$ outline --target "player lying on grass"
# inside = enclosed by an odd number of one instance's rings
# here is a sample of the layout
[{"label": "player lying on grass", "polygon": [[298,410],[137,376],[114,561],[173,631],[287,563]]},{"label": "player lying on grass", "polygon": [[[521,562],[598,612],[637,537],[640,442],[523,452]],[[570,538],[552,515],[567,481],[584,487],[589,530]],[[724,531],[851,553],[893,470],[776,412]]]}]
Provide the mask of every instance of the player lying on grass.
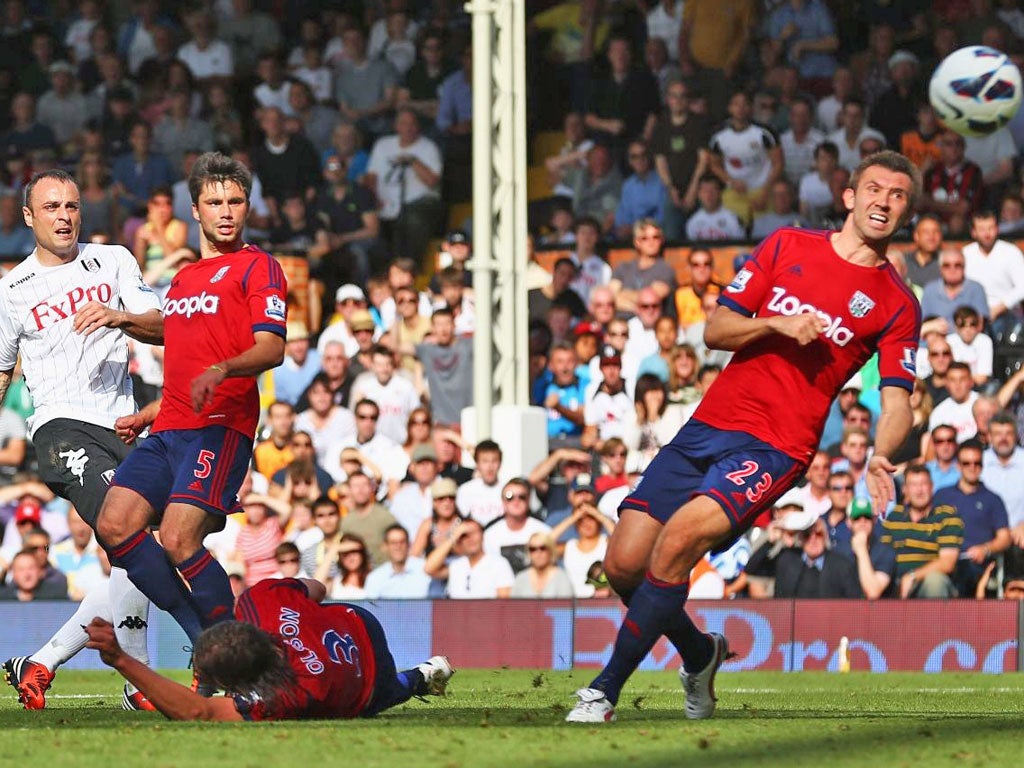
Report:
[{"label": "player lying on grass", "polygon": [[144,692],[151,703],[169,719],[222,721],[370,717],[419,695],[441,695],[455,671],[445,656],[436,656],[408,670],[397,672],[383,629],[374,616],[359,606],[343,603],[319,605],[327,590],[320,582],[308,579],[265,579],[238,597],[234,613],[236,621],[221,622],[202,632],[193,649],[194,672],[202,683],[225,691],[227,695],[206,698],[148,668],[124,652],[118,644],[111,624],[98,616],[85,628],[89,636],[88,647],[98,650],[103,660]]}]

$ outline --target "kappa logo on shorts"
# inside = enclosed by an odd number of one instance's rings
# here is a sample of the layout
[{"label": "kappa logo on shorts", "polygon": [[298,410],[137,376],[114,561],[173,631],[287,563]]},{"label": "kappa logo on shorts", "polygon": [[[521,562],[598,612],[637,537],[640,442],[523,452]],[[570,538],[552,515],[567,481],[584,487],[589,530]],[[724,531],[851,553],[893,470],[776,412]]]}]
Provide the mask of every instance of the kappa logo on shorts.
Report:
[{"label": "kappa logo on shorts", "polygon": [[84,471],[89,459],[83,447],[76,450],[70,449],[59,453],[58,456],[66,461],[66,467],[69,472],[79,480],[80,484],[84,486]]}]

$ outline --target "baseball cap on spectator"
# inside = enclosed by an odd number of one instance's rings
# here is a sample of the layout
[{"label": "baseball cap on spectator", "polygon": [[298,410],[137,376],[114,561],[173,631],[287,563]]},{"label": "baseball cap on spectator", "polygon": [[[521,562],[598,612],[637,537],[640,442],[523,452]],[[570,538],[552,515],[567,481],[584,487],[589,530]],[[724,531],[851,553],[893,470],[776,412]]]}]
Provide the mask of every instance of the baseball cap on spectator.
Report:
[{"label": "baseball cap on spectator", "polygon": [[16,523],[30,522],[37,526],[41,524],[42,506],[39,500],[32,496],[26,496],[21,500],[16,508],[14,518]]},{"label": "baseball cap on spectator", "polygon": [[860,373],[858,370],[843,386],[841,391],[854,390],[859,392],[863,390],[863,381]]},{"label": "baseball cap on spectator", "polygon": [[352,315],[348,323],[350,330],[354,332],[361,330],[375,330],[375,323],[371,314],[368,310],[356,310]]},{"label": "baseball cap on spectator", "polygon": [[573,332],[577,337],[589,334],[596,336],[600,338],[603,334],[601,326],[597,324],[586,321],[581,321],[574,327]]},{"label": "baseball cap on spectator", "polygon": [[810,529],[820,516],[812,510],[802,511],[792,511],[785,514],[780,522],[782,528],[787,531],[792,532],[802,532]]},{"label": "baseball cap on spectator", "polygon": [[74,68],[67,60],[57,60],[50,64],[48,68],[48,72],[51,76],[59,72],[64,72],[70,74],[74,74]]},{"label": "baseball cap on spectator", "polygon": [[621,353],[613,346],[609,344],[606,344],[601,347],[600,354],[600,363],[612,362],[621,364]]},{"label": "baseball cap on spectator", "polygon": [[286,341],[290,342],[294,341],[307,340],[309,337],[308,329],[304,323],[295,321],[287,323],[286,330]]},{"label": "baseball cap on spectator", "polygon": [[853,501],[850,508],[849,516],[851,520],[864,517],[871,518],[873,517],[872,505],[869,499],[862,497],[856,497]]},{"label": "baseball cap on spectator", "polygon": [[774,507],[781,509],[788,507],[797,507],[803,510],[804,504],[803,495],[799,488],[794,487],[790,489],[785,493],[774,503]]},{"label": "baseball cap on spectator", "polygon": [[890,57],[888,61],[888,66],[890,69],[898,65],[898,64],[908,62],[916,65],[919,64],[919,60],[917,56],[908,50],[900,49],[894,52]]},{"label": "baseball cap on spectator", "polygon": [[458,489],[457,483],[453,479],[441,477],[435,480],[431,487],[431,497],[434,499],[449,497],[455,497]]},{"label": "baseball cap on spectator", "polygon": [[452,244],[471,244],[469,238],[465,232],[461,230],[454,230],[447,233],[444,238],[447,243]]},{"label": "baseball cap on spectator", "polygon": [[341,303],[346,300],[366,301],[366,297],[363,291],[359,286],[350,283],[343,285],[337,289],[335,296],[336,303]]},{"label": "baseball cap on spectator", "polygon": [[415,463],[423,461],[437,461],[437,455],[435,450],[431,444],[421,444],[416,447],[412,454],[411,461]]},{"label": "baseball cap on spectator", "polygon": [[571,491],[576,492],[585,491],[596,492],[592,477],[589,473],[581,472],[571,481],[570,486]]}]

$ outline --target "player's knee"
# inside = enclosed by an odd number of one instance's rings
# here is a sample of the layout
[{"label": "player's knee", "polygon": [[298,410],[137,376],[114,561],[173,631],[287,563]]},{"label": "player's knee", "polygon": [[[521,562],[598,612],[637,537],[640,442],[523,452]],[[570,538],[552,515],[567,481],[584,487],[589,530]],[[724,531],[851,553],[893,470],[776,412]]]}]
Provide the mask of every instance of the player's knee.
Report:
[{"label": "player's knee", "polygon": [[603,563],[605,572],[610,584],[615,592],[621,595],[633,592],[638,587],[644,576],[646,569],[646,562],[642,562],[634,558],[625,558],[613,548],[607,552]]}]

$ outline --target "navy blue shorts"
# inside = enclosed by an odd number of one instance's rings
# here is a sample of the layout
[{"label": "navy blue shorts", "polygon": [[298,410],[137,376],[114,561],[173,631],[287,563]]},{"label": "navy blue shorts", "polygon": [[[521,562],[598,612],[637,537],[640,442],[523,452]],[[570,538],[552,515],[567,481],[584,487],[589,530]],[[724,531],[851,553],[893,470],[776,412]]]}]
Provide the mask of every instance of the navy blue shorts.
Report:
[{"label": "navy blue shorts", "polygon": [[691,418],[670,442],[662,448],[647,468],[637,486],[621,503],[619,509],[633,509],[644,512],[663,524],[684,504],[697,495],[709,496],[720,504],[731,521],[734,537],[742,534],[764,510],[769,508],[805,471],[806,465],[747,433],[717,429]]},{"label": "navy blue shorts", "polygon": [[376,674],[372,696],[360,716],[365,717],[372,717],[389,708],[403,703],[411,698],[412,692],[399,683],[397,668],[389,648],[383,628],[377,619],[371,612],[359,605],[350,603],[336,604],[353,610],[363,622],[371,643],[376,665]]},{"label": "navy blue shorts", "polygon": [[160,518],[169,503],[189,504],[216,515],[227,515],[241,510],[237,494],[248,468],[252,452],[252,440],[239,432],[222,426],[210,426],[202,429],[161,431],[150,435],[125,459],[116,472],[112,484],[134,490],[146,499]]}]

